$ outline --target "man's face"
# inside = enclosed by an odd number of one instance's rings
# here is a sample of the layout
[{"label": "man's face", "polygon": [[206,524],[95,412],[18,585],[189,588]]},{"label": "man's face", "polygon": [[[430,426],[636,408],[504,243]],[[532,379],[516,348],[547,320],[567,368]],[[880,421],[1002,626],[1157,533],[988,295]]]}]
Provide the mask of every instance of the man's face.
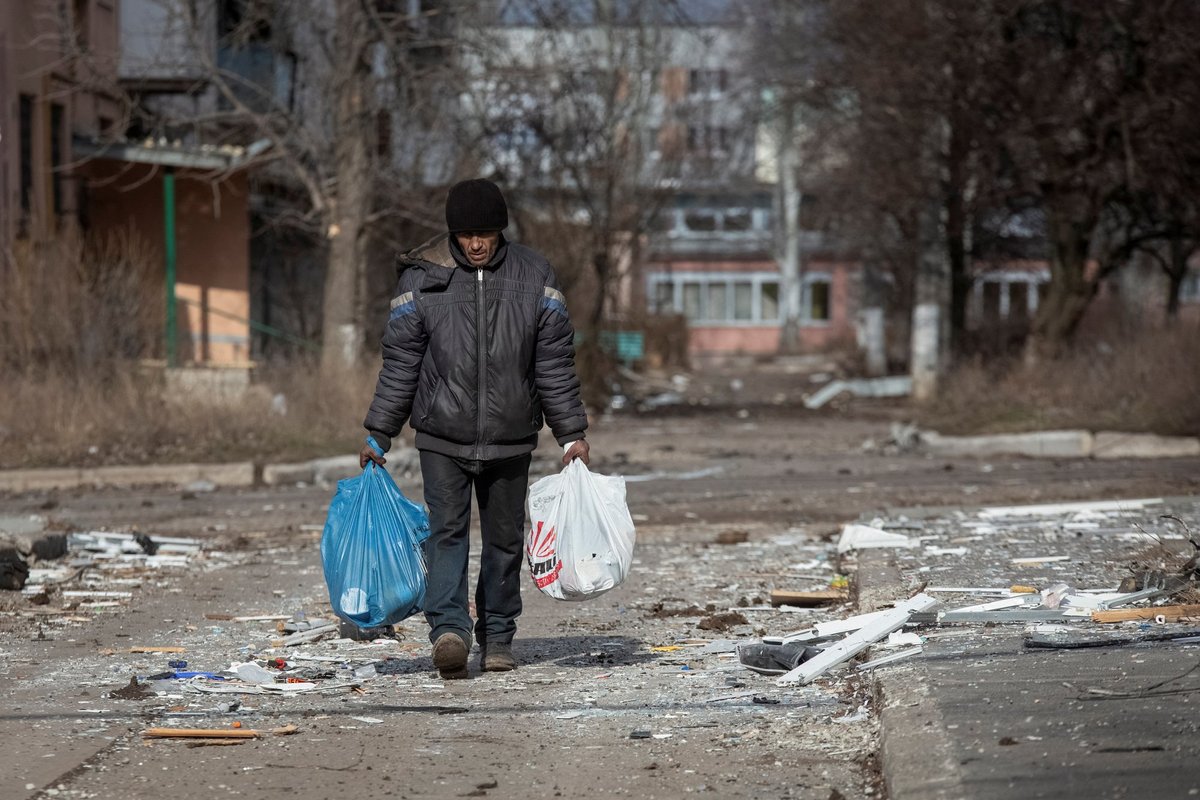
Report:
[{"label": "man's face", "polygon": [[498,246],[500,231],[469,231],[455,234],[458,242],[472,266],[479,267],[486,265],[494,255]]}]

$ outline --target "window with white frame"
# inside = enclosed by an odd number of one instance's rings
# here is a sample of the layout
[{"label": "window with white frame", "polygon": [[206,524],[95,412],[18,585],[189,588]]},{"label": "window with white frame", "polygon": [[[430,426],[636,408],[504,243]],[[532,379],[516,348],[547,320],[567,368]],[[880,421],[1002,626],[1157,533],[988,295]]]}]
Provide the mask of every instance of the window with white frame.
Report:
[{"label": "window with white frame", "polygon": [[[778,272],[737,273],[657,272],[650,274],[648,296],[651,311],[662,313],[681,313],[693,324],[750,326],[757,325],[777,325],[780,320],[780,286]],[[801,323],[809,325],[824,325],[831,320],[831,283],[829,274],[811,273],[805,276],[801,297]]]},{"label": "window with white frame", "polygon": [[1200,303],[1200,269],[1192,268],[1185,275],[1180,287],[1179,300],[1186,303]]}]

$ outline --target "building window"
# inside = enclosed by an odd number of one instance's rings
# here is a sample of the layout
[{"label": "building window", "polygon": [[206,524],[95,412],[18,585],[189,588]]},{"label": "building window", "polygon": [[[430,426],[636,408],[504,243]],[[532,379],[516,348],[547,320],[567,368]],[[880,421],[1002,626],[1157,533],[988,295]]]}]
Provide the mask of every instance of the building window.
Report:
[{"label": "building window", "polygon": [[[651,309],[659,313],[683,313],[692,324],[746,326],[776,326],[780,319],[780,286],[778,272],[746,273],[679,273],[651,272],[648,296]],[[802,324],[827,324],[831,317],[830,277],[826,274],[806,275],[803,296]]]},{"label": "building window", "polygon": [[1200,270],[1193,268],[1186,273],[1180,287],[1179,300],[1186,303],[1200,303]]},{"label": "building window", "polygon": [[729,132],[726,127],[717,125],[688,125],[687,130],[687,148],[690,153],[697,154],[717,155],[728,152],[729,138]]},{"label": "building window", "polygon": [[754,319],[754,284],[749,282],[739,282],[734,284],[734,303],[733,320],[738,321],[750,321]]},{"label": "building window", "polygon": [[696,95],[710,95],[725,92],[728,85],[728,71],[723,69],[691,69],[688,74],[689,78],[688,86],[689,94]]},{"label": "building window", "polygon": [[806,278],[802,318],[807,322],[829,322],[831,318],[830,295],[830,282],[826,279],[815,278],[811,279]]},{"label": "building window", "polygon": [[50,108],[50,149],[53,209],[55,215],[61,215],[64,209],[63,198],[63,192],[64,176],[62,172],[65,112],[64,105],[53,103]]},{"label": "building window", "polygon": [[20,198],[21,208],[26,213],[30,212],[32,207],[33,173],[33,130],[34,100],[33,96],[22,94],[19,99]]},{"label": "building window", "polygon": [[761,285],[762,296],[761,317],[763,321],[777,321],[779,317],[779,287],[778,283],[770,282],[763,282]]},{"label": "building window", "polygon": [[376,115],[376,154],[386,163],[390,163],[392,150],[392,121],[390,109],[380,109]]}]

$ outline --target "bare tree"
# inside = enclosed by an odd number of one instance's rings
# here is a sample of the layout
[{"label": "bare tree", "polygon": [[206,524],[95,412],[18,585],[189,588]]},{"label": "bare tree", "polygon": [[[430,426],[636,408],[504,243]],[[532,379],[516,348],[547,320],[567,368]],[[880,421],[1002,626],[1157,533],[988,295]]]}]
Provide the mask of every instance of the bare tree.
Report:
[{"label": "bare tree", "polygon": [[[1026,352],[1031,359],[1051,355],[1066,346],[1102,280],[1153,238],[1166,241],[1164,219],[1191,217],[1180,178],[1195,161],[1193,130],[1197,75],[1189,49],[1200,32],[1200,19],[1184,4],[1169,2],[1118,2],[989,0],[967,4],[936,0],[887,3],[810,1],[820,12],[802,28],[772,27],[780,48],[803,52],[818,36],[829,45],[808,71],[801,95],[808,104],[838,111],[849,132],[840,140],[846,156],[842,175],[830,174],[816,191],[840,193],[848,233],[866,244],[874,235],[885,260],[918,265],[929,246],[929,231],[939,231],[950,275],[950,331],[955,337],[963,330],[972,256],[982,217],[998,209],[1037,210],[1043,217],[1051,281],[1033,324]],[[938,225],[920,224],[932,202],[937,208]],[[1178,224],[1173,228],[1180,253],[1189,248]]]},{"label": "bare tree", "polygon": [[522,219],[527,228],[553,229],[567,238],[557,244],[574,264],[562,264],[563,281],[589,287],[584,318],[589,333],[599,329],[605,316],[616,308],[617,288],[638,256],[640,245],[668,190],[677,187],[685,144],[681,124],[668,100],[681,76],[667,68],[678,45],[671,37],[670,4],[647,3],[644,9],[607,0],[581,3],[532,3],[510,27],[498,29],[490,25],[464,36],[473,79],[469,92],[479,137],[477,151],[486,155],[483,166],[508,183],[523,202]]},{"label": "bare tree", "polygon": [[[157,4],[166,29],[187,52],[182,56],[201,77],[182,97],[151,94],[138,98],[147,130],[184,131],[205,142],[267,139],[273,144],[257,177],[259,187],[275,184],[277,194],[288,196],[275,222],[308,231],[326,255],[322,297],[322,369],[335,370],[358,362],[364,354],[369,298],[370,241],[398,220],[426,226],[423,191],[396,192],[396,185],[421,187],[445,178],[429,168],[415,147],[435,140],[427,134],[453,109],[436,107],[435,99],[451,63],[444,43],[450,15],[438,5],[360,0],[335,1],[265,0],[199,4],[176,0],[145,0]],[[448,172],[453,153],[442,151],[442,173]],[[177,51],[160,54],[168,62],[182,58]],[[431,59],[430,48],[441,48]]]}]

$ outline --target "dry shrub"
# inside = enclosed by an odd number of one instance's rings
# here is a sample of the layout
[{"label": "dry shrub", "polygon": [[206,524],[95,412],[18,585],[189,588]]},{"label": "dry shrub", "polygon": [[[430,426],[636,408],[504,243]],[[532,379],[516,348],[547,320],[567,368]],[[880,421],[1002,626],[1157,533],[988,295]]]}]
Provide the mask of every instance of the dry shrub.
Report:
[{"label": "dry shrub", "polygon": [[319,378],[315,361],[299,360],[260,369],[249,392],[234,398],[207,397],[199,393],[172,393],[165,389],[161,364],[148,367],[146,358],[160,353],[164,316],[160,262],[130,234],[92,243],[68,232],[55,241],[14,252],[0,273],[0,381],[4,387],[0,404],[0,468],[254,459],[276,461],[358,451],[362,438],[361,422],[372,395],[377,365]]},{"label": "dry shrub", "polygon": [[0,407],[0,468],[18,467],[254,460],[270,463],[357,452],[365,435],[361,425],[374,390],[375,368],[348,371],[336,379],[319,379],[315,363],[304,362],[277,366],[257,375],[251,390],[233,399],[164,391],[160,368],[150,370],[128,363],[115,366],[102,381],[89,386],[79,375],[46,370],[10,381],[7,394],[12,400]]},{"label": "dry shrub", "polygon": [[0,373],[7,375],[51,372],[88,374],[90,379],[103,376],[114,364],[153,355],[161,334],[164,312],[161,266],[138,237],[129,231],[87,241],[71,229],[47,243],[21,243],[0,270]]},{"label": "dry shrub", "polygon": [[1200,325],[1182,322],[1170,327],[1141,331],[1111,345],[1096,343],[1082,344],[1069,356],[1029,366],[1014,359],[960,365],[945,381],[938,399],[920,412],[920,423],[945,433],[983,433],[1065,428],[1156,433],[1166,435],[1200,435]]}]

